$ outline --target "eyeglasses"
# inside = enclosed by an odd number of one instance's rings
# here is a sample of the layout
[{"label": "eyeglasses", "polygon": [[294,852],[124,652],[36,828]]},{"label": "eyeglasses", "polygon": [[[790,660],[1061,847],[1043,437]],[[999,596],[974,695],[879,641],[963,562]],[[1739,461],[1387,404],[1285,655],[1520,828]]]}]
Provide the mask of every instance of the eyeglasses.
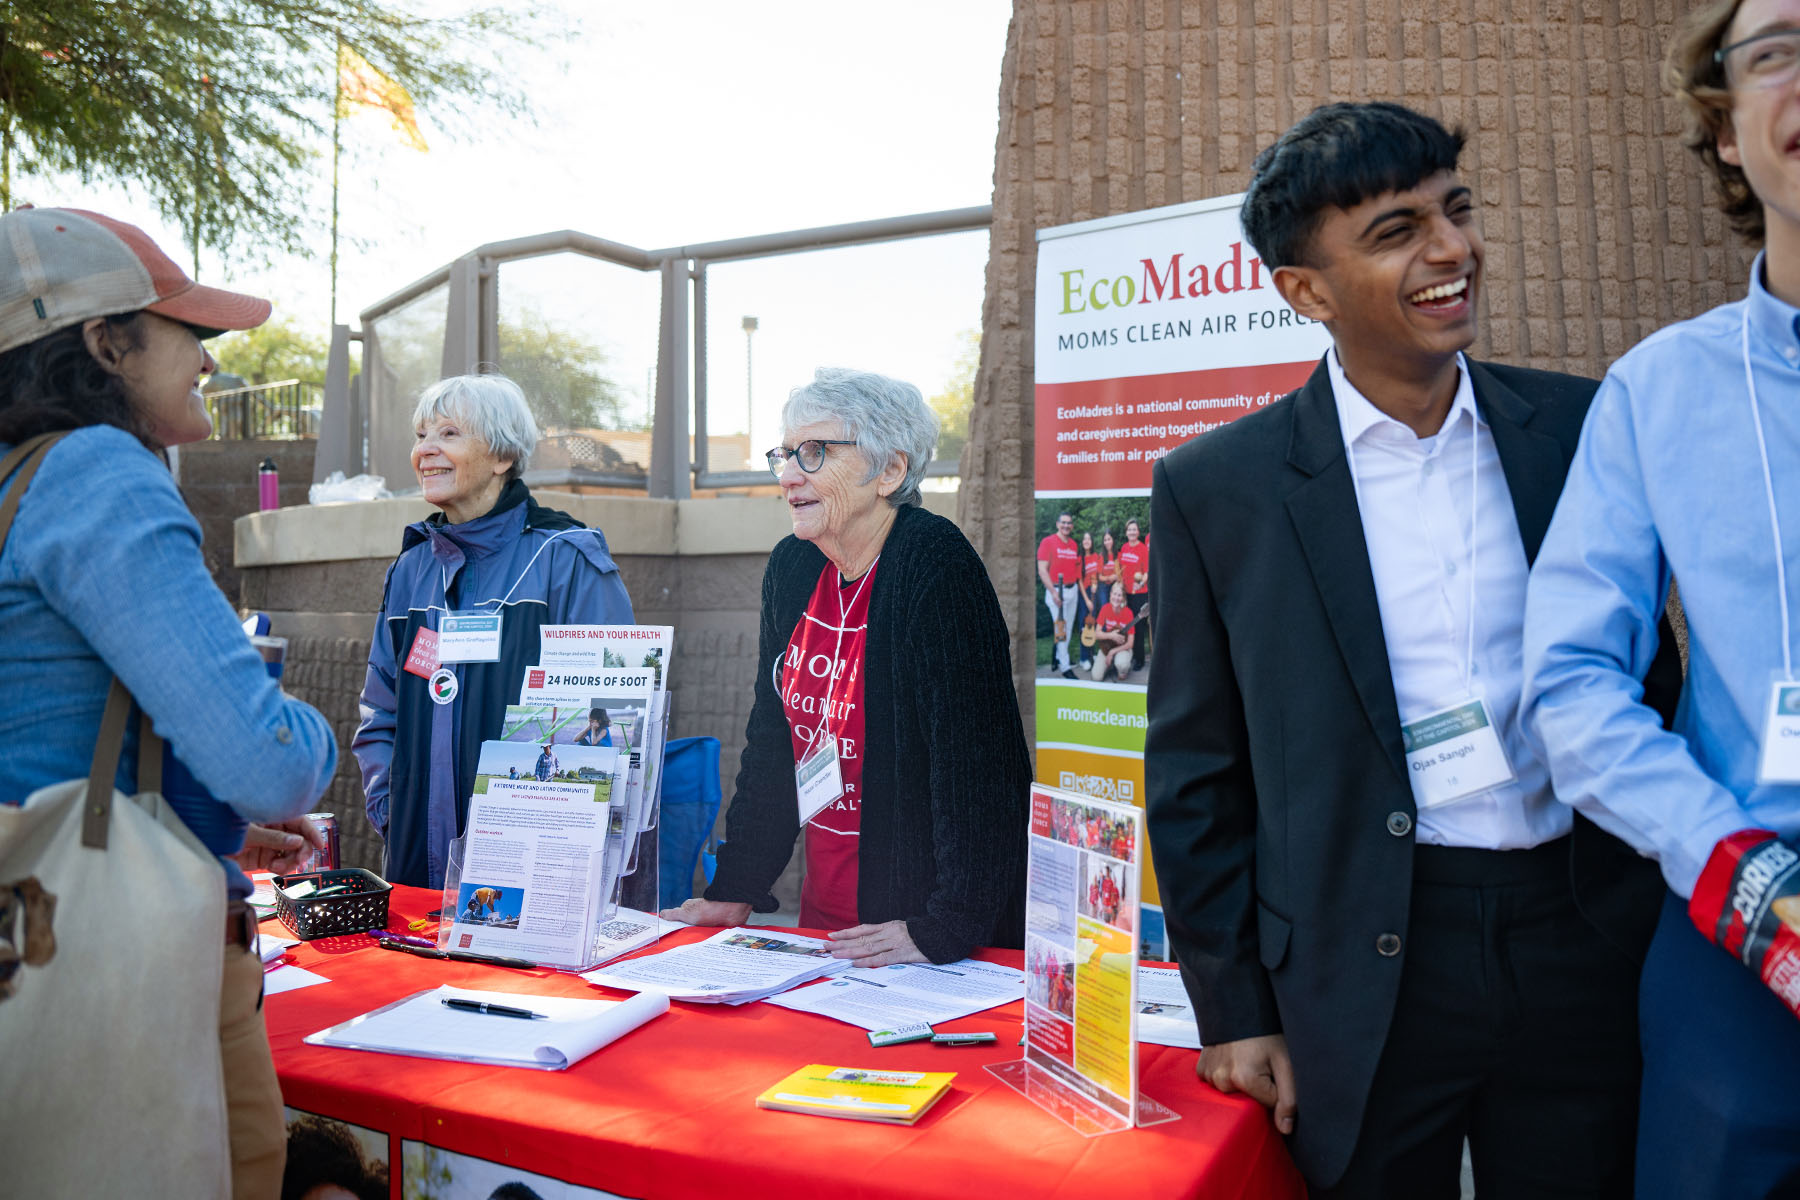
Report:
[{"label": "eyeglasses", "polygon": [[788,460],[792,458],[806,474],[816,473],[823,466],[826,456],[826,447],[836,445],[855,445],[856,441],[848,439],[809,439],[801,442],[795,447],[777,447],[766,452],[766,457],[769,469],[774,476],[779,479]]},{"label": "eyeglasses", "polygon": [[1714,51],[1713,60],[1723,68],[1728,83],[1758,89],[1783,85],[1793,79],[1800,62],[1800,29],[1783,29],[1755,35]]}]

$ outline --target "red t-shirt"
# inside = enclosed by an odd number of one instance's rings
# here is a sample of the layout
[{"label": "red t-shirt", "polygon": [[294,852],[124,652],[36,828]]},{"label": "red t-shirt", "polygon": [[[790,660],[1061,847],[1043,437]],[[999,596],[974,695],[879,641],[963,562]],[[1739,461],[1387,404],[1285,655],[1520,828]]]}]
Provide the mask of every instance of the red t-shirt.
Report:
[{"label": "red t-shirt", "polygon": [[1082,562],[1083,585],[1091,588],[1097,582],[1102,562],[1101,556],[1097,554],[1090,554],[1083,557]]},{"label": "red t-shirt", "polygon": [[1050,577],[1053,584],[1071,584],[1077,581],[1081,568],[1081,556],[1079,544],[1073,539],[1065,539],[1053,533],[1041,540],[1036,556],[1037,561],[1050,563]]},{"label": "red t-shirt", "polygon": [[[1125,585],[1128,594],[1142,594],[1148,592],[1149,550],[1147,542],[1128,543],[1119,548],[1117,557],[1121,580]],[[1142,585],[1136,584],[1136,576],[1142,572],[1146,578]]]},{"label": "red t-shirt", "polygon": [[809,823],[805,845],[805,873],[800,904],[800,926],[834,931],[860,924],[857,902],[864,706],[864,662],[874,566],[855,582],[843,587],[837,569],[828,562],[791,637],[782,667],[781,694],[789,723],[796,765],[811,751],[815,737],[836,736],[844,794],[815,815]]},{"label": "red t-shirt", "polygon": [[1129,608],[1116,608],[1109,602],[1100,608],[1096,617],[1098,629],[1105,631],[1122,631],[1131,625],[1134,615]]}]

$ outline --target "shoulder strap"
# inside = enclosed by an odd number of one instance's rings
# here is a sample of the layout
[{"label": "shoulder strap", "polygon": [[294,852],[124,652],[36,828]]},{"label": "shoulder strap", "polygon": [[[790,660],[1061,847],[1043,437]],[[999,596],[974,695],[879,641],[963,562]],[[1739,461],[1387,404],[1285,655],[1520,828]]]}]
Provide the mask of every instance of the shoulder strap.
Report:
[{"label": "shoulder strap", "polygon": [[0,462],[0,482],[18,470],[0,503],[0,549],[2,549],[26,489],[51,447],[67,435],[67,430],[37,435],[17,445]]},{"label": "shoulder strap", "polygon": [[[91,766],[83,815],[82,845],[98,849],[106,848],[114,782],[132,704],[130,693],[116,676],[112,679]],[[0,503],[0,550],[3,546],[30,482],[53,446],[69,432],[58,431],[35,436],[17,445],[0,462],[0,482],[13,476]],[[161,790],[161,746],[145,716],[141,723],[140,772],[143,772],[144,743],[154,749],[154,764],[148,771],[153,787],[140,778],[140,790]]]}]

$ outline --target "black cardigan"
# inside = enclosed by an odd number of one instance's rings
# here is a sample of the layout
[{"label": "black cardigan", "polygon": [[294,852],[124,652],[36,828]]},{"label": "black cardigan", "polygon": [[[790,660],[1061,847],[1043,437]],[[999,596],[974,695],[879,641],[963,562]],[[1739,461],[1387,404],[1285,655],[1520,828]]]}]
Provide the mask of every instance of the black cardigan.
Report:
[{"label": "black cardigan", "polygon": [[[901,507],[884,545],[872,591],[865,657],[865,721],[857,914],[865,924],[904,918],[915,946],[934,963],[955,961],[981,945],[1022,946],[1030,765],[1011,677],[1010,640],[992,585],[975,550],[953,523],[917,507]],[[789,535],[771,552],[762,587],[760,646],[753,707],[715,875],[705,898],[773,908],[768,890],[788,862],[799,830],[791,735],[772,674],[828,561],[814,545]]]}]

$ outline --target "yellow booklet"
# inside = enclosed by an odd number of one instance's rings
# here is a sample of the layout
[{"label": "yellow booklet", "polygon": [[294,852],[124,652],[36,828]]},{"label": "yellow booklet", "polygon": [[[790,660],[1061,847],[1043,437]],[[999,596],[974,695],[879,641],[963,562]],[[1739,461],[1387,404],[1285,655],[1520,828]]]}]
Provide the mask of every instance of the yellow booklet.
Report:
[{"label": "yellow booklet", "polygon": [[813,1063],[789,1075],[756,1098],[757,1107],[895,1124],[913,1124],[948,1091],[955,1072],[911,1072],[835,1067]]}]

